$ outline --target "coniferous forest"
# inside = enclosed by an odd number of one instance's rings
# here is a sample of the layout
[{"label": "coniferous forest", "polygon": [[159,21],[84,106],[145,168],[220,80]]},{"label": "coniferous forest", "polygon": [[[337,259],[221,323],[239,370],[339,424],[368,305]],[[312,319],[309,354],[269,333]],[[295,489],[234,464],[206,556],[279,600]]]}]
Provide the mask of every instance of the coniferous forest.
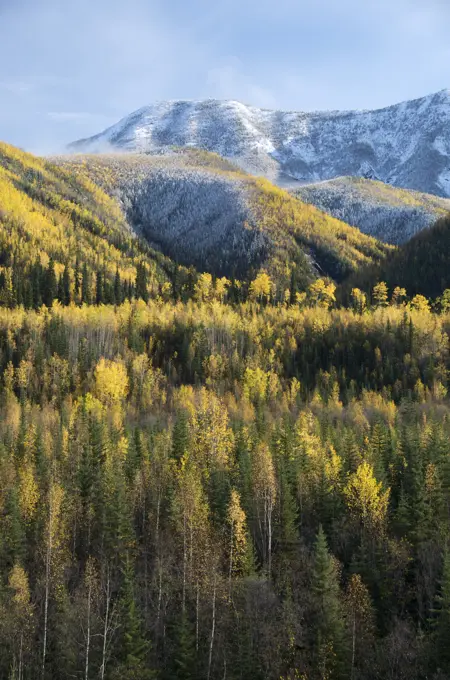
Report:
[{"label": "coniferous forest", "polygon": [[[17,680],[94,680],[295,680],[444,679],[450,677],[450,420],[449,381],[450,292],[444,267],[431,290],[403,288],[406,272],[414,272],[424,249],[395,250],[391,258],[403,266],[388,268],[391,249],[356,237],[350,226],[341,241],[363,244],[368,262],[342,282],[310,267],[314,248],[290,264],[287,250],[278,255],[277,267],[251,268],[239,279],[180,265],[130,231],[118,203],[87,176],[4,147],[0,175],[0,677]],[[339,250],[327,240],[323,248],[335,269]],[[431,249],[418,268],[426,286]],[[450,225],[444,219],[426,237],[442,236]],[[262,193],[258,202],[263,230],[267,213]]]}]

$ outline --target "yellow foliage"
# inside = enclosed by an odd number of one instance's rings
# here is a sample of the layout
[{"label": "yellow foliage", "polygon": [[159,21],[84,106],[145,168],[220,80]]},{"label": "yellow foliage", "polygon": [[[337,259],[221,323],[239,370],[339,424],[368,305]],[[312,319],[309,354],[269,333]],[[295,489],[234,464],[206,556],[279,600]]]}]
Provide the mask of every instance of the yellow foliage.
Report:
[{"label": "yellow foliage", "polygon": [[95,380],[96,392],[100,400],[110,404],[115,404],[126,398],[128,391],[128,376],[125,367],[122,362],[118,361],[107,360],[102,357],[95,368]]},{"label": "yellow foliage", "polygon": [[388,509],[390,489],[383,490],[383,484],[377,481],[374,475],[373,468],[369,463],[363,461],[354,474],[350,475],[344,493],[349,510],[355,517],[359,519],[364,526],[371,529],[383,530]]}]

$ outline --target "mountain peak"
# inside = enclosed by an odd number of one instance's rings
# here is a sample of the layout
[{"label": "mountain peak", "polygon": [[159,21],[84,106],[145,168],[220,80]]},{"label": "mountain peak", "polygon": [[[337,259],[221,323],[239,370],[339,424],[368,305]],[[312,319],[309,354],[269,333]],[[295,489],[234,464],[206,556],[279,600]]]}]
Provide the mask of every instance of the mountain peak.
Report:
[{"label": "mountain peak", "polygon": [[397,186],[450,197],[450,90],[445,89],[437,93],[377,110],[311,112],[270,110],[251,106],[235,100],[182,100],[160,101],[137,110],[100,134],[71,144],[70,151],[83,152],[125,151],[159,153],[174,146],[193,147],[215,152],[231,160],[253,174],[262,175],[283,185],[294,182],[305,184],[345,175],[369,176]]}]

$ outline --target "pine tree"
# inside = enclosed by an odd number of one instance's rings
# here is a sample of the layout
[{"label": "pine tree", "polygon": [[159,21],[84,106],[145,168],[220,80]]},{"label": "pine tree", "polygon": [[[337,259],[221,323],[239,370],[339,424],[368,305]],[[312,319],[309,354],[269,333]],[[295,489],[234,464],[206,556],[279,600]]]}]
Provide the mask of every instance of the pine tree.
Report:
[{"label": "pine tree", "polygon": [[180,461],[183,456],[187,453],[190,441],[189,428],[189,420],[188,415],[185,409],[180,409],[177,413],[173,429],[172,438],[172,455],[176,460]]},{"label": "pine tree", "polygon": [[97,305],[103,304],[105,300],[104,299],[104,286],[103,275],[101,271],[97,271],[96,276],[96,291],[95,300]]},{"label": "pine tree", "polygon": [[47,269],[45,273],[45,277],[43,295],[43,302],[47,307],[51,307],[55,298],[57,297],[58,285],[55,272],[55,268],[53,259],[50,259]]},{"label": "pine tree", "polygon": [[190,621],[188,619],[186,613],[182,613],[178,623],[175,628],[175,648],[173,654],[172,669],[170,675],[174,680],[194,680],[198,677],[196,669],[196,659],[195,638]]},{"label": "pine tree", "polygon": [[71,301],[70,280],[69,268],[67,264],[66,264],[63,271],[62,278],[62,297],[61,302],[65,305],[69,305]]},{"label": "pine tree", "polygon": [[80,271],[80,267],[78,255],[77,255],[74,272],[74,292],[75,302],[78,304],[81,300],[82,275]]},{"label": "pine tree", "polygon": [[143,634],[143,623],[136,602],[133,570],[130,556],[127,557],[124,573],[120,616],[121,636],[120,652],[118,658],[119,665],[112,674],[113,680],[151,680],[156,677],[156,673],[149,667],[150,644]]},{"label": "pine tree", "polygon": [[122,288],[119,271],[117,268],[116,271],[114,281],[114,303],[119,306],[122,302]]},{"label": "pine tree", "polygon": [[450,636],[450,551],[446,549],[444,555],[440,594],[437,599],[437,603],[436,612],[437,616],[435,632],[436,654],[437,666],[450,673],[450,648],[449,644]]},{"label": "pine tree", "polygon": [[317,535],[315,546],[311,588],[314,602],[314,619],[316,663],[321,670],[322,677],[328,677],[328,673],[337,671],[343,659],[343,637],[344,627],[343,610],[341,606],[339,585],[335,561],[328,551],[327,541],[321,525]]},{"label": "pine tree", "polygon": [[138,263],[136,270],[136,282],[135,286],[136,290],[136,299],[142,299],[147,303],[149,298],[148,296],[147,269],[143,263]]},{"label": "pine tree", "polygon": [[81,302],[87,304],[91,304],[91,296],[90,277],[87,266],[84,262],[82,272],[81,295]]}]

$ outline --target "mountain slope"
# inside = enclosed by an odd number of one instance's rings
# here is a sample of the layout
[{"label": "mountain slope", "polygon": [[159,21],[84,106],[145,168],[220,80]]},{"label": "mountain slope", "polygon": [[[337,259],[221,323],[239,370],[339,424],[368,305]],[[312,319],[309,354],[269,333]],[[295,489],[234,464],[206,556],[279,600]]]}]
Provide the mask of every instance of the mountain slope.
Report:
[{"label": "mountain slope", "polygon": [[110,150],[157,152],[174,146],[195,147],[215,152],[238,163],[242,168],[283,184],[290,178],[305,183],[316,182],[340,176],[364,176],[403,187],[450,197],[450,91],[445,90],[433,95],[374,111],[316,112],[311,113],[274,111],[248,106],[235,101],[181,101],[161,102],[138,110],[98,135],[72,144],[69,150],[77,152],[102,152]]},{"label": "mountain slope", "polygon": [[450,214],[435,223],[432,227],[417,234],[400,248],[394,251],[382,262],[375,266],[370,265],[353,274],[343,286],[344,294],[349,292],[352,286],[357,286],[369,292],[376,282],[385,281],[391,290],[396,286],[400,286],[406,289],[408,296],[419,294],[434,298],[442,294],[443,290],[450,287]]},{"label": "mountain slope", "polygon": [[394,187],[381,182],[363,178],[341,177],[334,180],[303,186],[293,191],[294,195],[304,202],[309,203],[368,234],[389,243],[402,244],[421,230],[430,226],[438,219],[450,212],[450,200],[431,195]]},{"label": "mountain slope", "polygon": [[246,175],[217,156],[192,150],[161,156],[124,154],[63,157],[57,160],[73,174],[84,173],[118,199],[130,225],[152,244],[180,263],[222,275],[248,278],[262,267],[267,268],[282,291],[294,278],[300,289],[319,273],[326,274],[339,281],[360,266],[379,261],[389,252],[389,247],[310,206],[303,203],[266,180]]},{"label": "mountain slope", "polygon": [[[150,286],[157,290],[159,283],[167,280],[167,273],[175,266],[163,256],[135,237],[116,201],[85,176],[74,174],[45,160],[33,156],[0,142],[0,302],[39,306],[47,294],[45,274],[52,259],[57,280],[67,267],[66,285],[70,288],[90,288],[84,292],[91,299],[95,299],[96,278],[100,277],[107,301],[111,301],[114,284],[118,275],[123,285],[134,285],[139,264],[146,268]],[[86,280],[81,284],[81,271],[84,267]]]}]

